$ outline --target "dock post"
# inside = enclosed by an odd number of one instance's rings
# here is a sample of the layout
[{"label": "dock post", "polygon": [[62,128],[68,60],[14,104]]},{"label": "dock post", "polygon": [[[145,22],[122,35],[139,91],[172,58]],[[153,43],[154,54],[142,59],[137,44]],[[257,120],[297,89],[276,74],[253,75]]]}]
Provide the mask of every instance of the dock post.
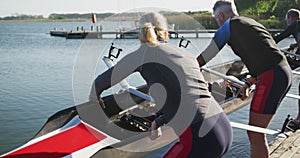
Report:
[{"label": "dock post", "polygon": [[79,26],[77,26],[77,31],[79,31]]},{"label": "dock post", "polygon": [[175,38],[179,38],[179,32],[178,34],[179,30],[179,26],[175,26]]},{"label": "dock post", "polygon": [[102,35],[103,28],[101,24],[100,26],[100,37],[102,40],[103,37],[103,33]]},{"label": "dock post", "polygon": [[119,33],[120,37],[118,38],[123,39],[124,39],[124,35],[122,29],[119,29]]},{"label": "dock post", "polygon": [[197,29],[195,30],[196,34],[196,38],[199,38],[199,30]]},{"label": "dock post", "polygon": [[116,37],[114,38],[118,39],[118,30],[116,30],[115,34],[116,32]]}]

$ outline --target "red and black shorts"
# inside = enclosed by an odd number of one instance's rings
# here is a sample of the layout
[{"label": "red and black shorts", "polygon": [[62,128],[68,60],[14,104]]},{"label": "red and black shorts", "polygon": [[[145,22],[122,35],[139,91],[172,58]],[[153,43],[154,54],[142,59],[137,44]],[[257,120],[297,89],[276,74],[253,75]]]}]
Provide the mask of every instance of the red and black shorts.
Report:
[{"label": "red and black shorts", "polygon": [[251,104],[250,111],[253,112],[261,114],[275,114],[275,113],[281,102],[289,90],[291,86],[292,80],[292,75],[291,70],[289,66],[277,66],[277,67],[271,70],[269,70],[259,75],[257,78],[256,86],[254,95]]},{"label": "red and black shorts", "polygon": [[212,123],[214,124],[208,133],[203,136],[199,137],[199,132],[202,122],[195,123],[188,127],[179,137],[179,141],[172,145],[172,147],[164,154],[163,158],[191,158],[195,157],[208,158],[217,158],[221,157],[228,151],[231,146],[232,142],[232,129],[229,121],[225,113],[220,113],[212,117],[207,120],[208,124]]}]

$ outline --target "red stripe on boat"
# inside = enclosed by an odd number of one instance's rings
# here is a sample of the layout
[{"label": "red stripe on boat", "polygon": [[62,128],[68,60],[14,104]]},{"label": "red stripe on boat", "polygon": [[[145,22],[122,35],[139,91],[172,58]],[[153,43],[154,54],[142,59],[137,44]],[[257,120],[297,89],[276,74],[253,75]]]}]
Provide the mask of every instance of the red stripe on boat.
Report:
[{"label": "red stripe on boat", "polygon": [[12,157],[16,158],[27,157],[33,158],[38,157],[51,157],[49,158],[57,157],[61,157],[72,154],[74,152],[89,146],[98,142],[106,138],[106,136],[93,129],[88,127],[82,123],[81,123],[76,126],[69,129],[60,133],[45,139],[38,142],[25,147],[15,151],[5,156],[6,157]]}]

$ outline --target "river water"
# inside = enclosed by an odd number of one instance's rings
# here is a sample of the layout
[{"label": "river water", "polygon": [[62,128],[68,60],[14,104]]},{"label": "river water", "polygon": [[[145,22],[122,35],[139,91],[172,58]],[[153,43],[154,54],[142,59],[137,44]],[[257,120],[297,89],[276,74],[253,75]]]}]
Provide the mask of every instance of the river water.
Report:
[{"label": "river water", "polygon": [[[114,42],[125,50],[124,55],[137,47],[139,43],[137,39],[119,40],[108,39],[78,40],[70,40],[63,38],[50,36],[49,31],[56,27],[59,29],[63,28],[67,30],[75,30],[77,26],[81,27],[90,28],[91,23],[87,22],[2,22],[0,25],[0,127],[0,155],[22,145],[34,136],[51,115],[58,111],[82,102],[87,100],[92,80],[96,75],[102,72],[106,69],[104,65],[101,61],[98,63],[100,57],[106,54],[111,43]],[[249,157],[249,143],[247,137],[246,132],[238,129],[234,129],[234,140],[232,148],[224,157]],[[271,129],[281,129],[281,126],[288,113],[294,116],[297,114],[297,100],[285,98],[270,126]],[[191,39],[198,48],[189,48],[196,56],[199,51],[204,49],[210,41],[211,34],[204,34],[197,39]],[[249,105],[228,116],[230,120],[247,124]],[[229,47],[226,47],[210,64],[220,63],[237,57],[233,55]],[[129,79],[130,83],[134,86],[144,84],[137,74]],[[289,93],[297,94],[297,86],[299,82],[299,78],[295,78],[292,88]],[[103,25],[103,30],[107,30],[116,31],[111,28],[117,28],[116,24]],[[287,39],[278,44],[281,47],[288,46],[294,39]],[[170,43],[178,45],[179,39],[171,39]],[[267,137],[270,142],[274,137]]]}]

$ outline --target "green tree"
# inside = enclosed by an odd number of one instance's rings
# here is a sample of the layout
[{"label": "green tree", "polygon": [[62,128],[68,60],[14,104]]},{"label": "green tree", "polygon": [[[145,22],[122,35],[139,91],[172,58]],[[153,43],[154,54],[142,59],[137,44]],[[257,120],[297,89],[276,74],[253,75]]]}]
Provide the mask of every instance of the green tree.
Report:
[{"label": "green tree", "polygon": [[235,3],[238,10],[241,14],[248,14],[248,9],[250,8],[254,8],[257,2],[257,0],[235,0]]},{"label": "green tree", "polygon": [[240,13],[243,14],[256,16],[261,19],[268,19],[271,17],[282,19],[284,18],[287,11],[291,8],[298,8],[299,10],[300,5],[299,0],[235,0],[235,2]]}]

